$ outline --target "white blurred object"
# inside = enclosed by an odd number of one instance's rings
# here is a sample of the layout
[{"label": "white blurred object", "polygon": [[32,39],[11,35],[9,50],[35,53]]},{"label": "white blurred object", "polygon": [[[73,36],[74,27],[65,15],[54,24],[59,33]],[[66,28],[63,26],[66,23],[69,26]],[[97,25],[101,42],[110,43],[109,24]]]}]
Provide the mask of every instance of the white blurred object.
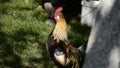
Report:
[{"label": "white blurred object", "polygon": [[54,8],[51,3],[52,2],[46,2],[45,4],[44,2],[44,7],[47,12],[51,18],[52,17],[53,17],[55,9]]},{"label": "white blurred object", "polygon": [[85,0],[84,0],[80,3],[82,4],[82,8],[81,21],[82,26],[83,24],[87,24],[89,26],[93,26],[95,22],[95,18],[97,13],[98,7],[100,1],[89,1],[89,2]]}]

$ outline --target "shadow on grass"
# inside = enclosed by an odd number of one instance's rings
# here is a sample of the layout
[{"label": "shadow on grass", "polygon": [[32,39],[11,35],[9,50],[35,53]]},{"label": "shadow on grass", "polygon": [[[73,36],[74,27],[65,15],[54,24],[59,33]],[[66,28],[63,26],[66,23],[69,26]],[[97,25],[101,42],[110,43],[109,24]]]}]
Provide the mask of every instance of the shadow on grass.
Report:
[{"label": "shadow on grass", "polygon": [[0,24],[0,67],[4,68],[4,66],[7,67],[15,68],[20,67],[21,68],[22,67],[21,62],[21,58],[19,56],[15,55],[13,51],[13,47],[11,47],[15,45],[11,43],[13,43],[12,40],[9,40],[10,36],[6,34],[6,33],[1,30],[2,26],[1,22]]}]

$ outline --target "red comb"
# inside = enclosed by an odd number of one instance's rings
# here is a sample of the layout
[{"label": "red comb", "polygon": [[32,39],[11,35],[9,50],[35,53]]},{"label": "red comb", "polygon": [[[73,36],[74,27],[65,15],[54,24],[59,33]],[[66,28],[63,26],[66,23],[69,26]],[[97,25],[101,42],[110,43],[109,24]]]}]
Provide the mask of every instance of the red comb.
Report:
[{"label": "red comb", "polygon": [[56,12],[60,12],[64,9],[62,7],[58,7],[56,10]]},{"label": "red comb", "polygon": [[64,9],[62,7],[58,7],[55,12],[55,14],[61,13],[60,12]]}]

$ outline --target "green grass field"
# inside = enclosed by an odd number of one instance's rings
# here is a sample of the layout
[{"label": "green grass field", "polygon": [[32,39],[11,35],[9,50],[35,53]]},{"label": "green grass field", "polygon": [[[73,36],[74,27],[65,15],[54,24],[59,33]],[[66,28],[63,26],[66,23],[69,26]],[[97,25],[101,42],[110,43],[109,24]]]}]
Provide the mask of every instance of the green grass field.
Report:
[{"label": "green grass field", "polygon": [[[47,52],[46,53],[45,43],[47,36],[52,30],[54,26],[55,25],[49,26],[51,25],[48,25],[44,22],[47,16],[47,14],[43,8],[42,10],[42,7],[38,5],[37,0],[29,0],[26,2],[27,0],[0,0],[0,68],[56,68],[56,67],[50,58]],[[68,38],[71,44],[72,44],[76,47],[79,47],[82,43],[83,45],[88,38],[90,29],[86,26],[81,26],[78,19],[74,18],[72,19],[71,19],[68,25]]]}]

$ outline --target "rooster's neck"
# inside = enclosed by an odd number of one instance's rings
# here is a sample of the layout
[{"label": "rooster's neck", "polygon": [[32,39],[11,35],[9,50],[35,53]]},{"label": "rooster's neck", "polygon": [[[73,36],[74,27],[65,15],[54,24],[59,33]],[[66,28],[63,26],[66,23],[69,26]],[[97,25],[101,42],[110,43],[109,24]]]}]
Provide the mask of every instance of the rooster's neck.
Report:
[{"label": "rooster's neck", "polygon": [[56,24],[54,29],[53,32],[54,39],[58,40],[56,41],[63,40],[61,41],[67,40],[67,24],[63,15],[61,14],[59,19]]}]

